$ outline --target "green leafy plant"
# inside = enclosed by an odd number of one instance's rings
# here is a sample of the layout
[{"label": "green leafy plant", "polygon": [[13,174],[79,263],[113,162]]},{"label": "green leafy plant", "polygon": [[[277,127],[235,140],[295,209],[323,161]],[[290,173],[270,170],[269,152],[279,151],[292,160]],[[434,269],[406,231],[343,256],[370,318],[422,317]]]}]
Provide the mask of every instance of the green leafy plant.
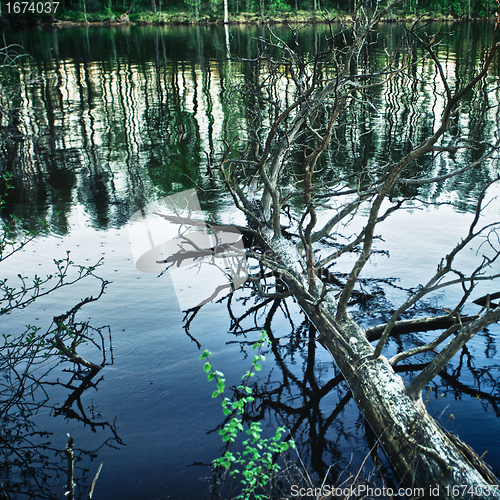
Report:
[{"label": "green leafy plant", "polygon": [[286,431],[286,427],[278,427],[274,436],[268,439],[262,438],[262,428],[260,422],[252,422],[249,428],[245,431],[249,438],[242,442],[245,451],[233,453],[232,447],[238,435],[244,431],[242,417],[245,411],[245,406],[254,401],[252,388],[248,386],[249,381],[261,367],[260,362],[266,359],[261,353],[261,349],[268,341],[267,333],[262,329],[260,338],[251,348],[257,351],[251,367],[242,377],[243,383],[237,387],[237,397],[235,401],[223,396],[225,388],[225,379],[223,373],[214,369],[210,361],[211,353],[207,350],[198,358],[205,361],[204,370],[207,374],[208,381],[216,381],[217,388],[212,395],[212,399],[221,396],[223,412],[227,419],[219,433],[223,441],[229,445],[223,456],[213,461],[214,466],[226,469],[233,478],[237,475],[241,474],[242,493],[235,498],[248,500],[252,497],[259,500],[263,500],[268,497],[258,491],[267,485],[280,469],[280,465],[275,461],[275,456],[295,447],[293,440],[286,442],[282,441],[282,435]]},{"label": "green leafy plant", "polygon": [[286,1],[287,0],[272,0],[271,3],[271,10],[274,12],[287,12],[291,11],[291,8]]},{"label": "green leafy plant", "polygon": [[105,18],[111,22],[114,20],[116,16],[114,12],[110,6],[105,6],[104,9],[105,14]]}]

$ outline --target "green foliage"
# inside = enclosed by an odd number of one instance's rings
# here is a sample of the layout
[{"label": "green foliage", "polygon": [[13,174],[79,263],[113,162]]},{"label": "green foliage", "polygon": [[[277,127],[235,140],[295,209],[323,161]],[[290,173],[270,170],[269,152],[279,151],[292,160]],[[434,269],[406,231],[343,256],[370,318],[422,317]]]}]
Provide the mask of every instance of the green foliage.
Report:
[{"label": "green foliage", "polygon": [[290,5],[285,1],[287,0],[271,0],[271,10],[277,12],[289,12],[291,9]]},{"label": "green foliage", "polygon": [[282,434],[286,431],[285,427],[278,427],[274,436],[268,439],[262,438],[262,428],[260,422],[252,422],[249,429],[245,431],[249,438],[242,442],[245,451],[233,453],[232,446],[239,434],[244,431],[242,419],[246,405],[254,401],[253,392],[248,385],[250,378],[254,376],[256,371],[261,371],[260,362],[266,359],[260,352],[263,346],[268,340],[266,332],[261,330],[261,336],[252,348],[257,351],[250,369],[242,377],[243,383],[237,387],[238,395],[236,401],[232,401],[228,398],[224,398],[225,380],[223,374],[219,371],[214,370],[210,362],[210,352],[206,350],[199,358],[205,361],[204,370],[207,375],[208,381],[216,381],[217,389],[212,393],[212,398],[222,396],[222,406],[223,412],[227,419],[223,427],[219,432],[223,441],[229,445],[223,456],[213,461],[214,467],[221,467],[227,470],[231,476],[241,475],[242,492],[237,498],[245,500],[253,498],[260,500],[267,499],[267,495],[262,494],[258,491],[265,487],[279,471],[280,467],[274,457],[296,446],[293,441],[282,442]]},{"label": "green foliage", "polygon": [[492,15],[495,11],[495,3],[488,0],[431,0],[429,1],[424,1],[420,7],[430,11],[432,13],[443,15],[453,15],[459,17],[465,16],[476,17],[486,17]]},{"label": "green foliage", "polygon": [[113,21],[115,17],[116,17],[114,12],[113,11],[110,6],[105,6],[105,8],[104,9],[106,18],[110,20],[111,21]]},{"label": "green foliage", "polygon": [[220,0],[209,0],[209,3],[210,9],[213,14],[218,14],[216,13],[222,12],[222,1]]},{"label": "green foliage", "polygon": [[8,172],[4,174],[3,174],[2,178],[3,178],[5,184],[5,188],[6,192],[2,196],[0,193],[0,210],[5,204],[5,200],[4,198],[8,195],[8,191],[13,188],[12,182],[13,178],[13,174]]}]

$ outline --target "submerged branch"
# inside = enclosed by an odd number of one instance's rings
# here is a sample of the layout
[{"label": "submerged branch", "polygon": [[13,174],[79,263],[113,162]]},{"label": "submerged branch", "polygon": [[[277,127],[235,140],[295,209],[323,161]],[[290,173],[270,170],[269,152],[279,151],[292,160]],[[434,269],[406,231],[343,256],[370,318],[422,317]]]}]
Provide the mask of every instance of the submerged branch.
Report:
[{"label": "submerged branch", "polygon": [[[453,325],[457,324],[457,318],[453,315],[448,314],[440,316],[397,321],[392,329],[391,334],[392,335],[418,332],[448,328]],[[371,342],[378,340],[386,327],[387,324],[382,324],[366,329],[365,332],[367,339]],[[461,316],[460,321],[464,324],[476,319],[479,316]]]}]

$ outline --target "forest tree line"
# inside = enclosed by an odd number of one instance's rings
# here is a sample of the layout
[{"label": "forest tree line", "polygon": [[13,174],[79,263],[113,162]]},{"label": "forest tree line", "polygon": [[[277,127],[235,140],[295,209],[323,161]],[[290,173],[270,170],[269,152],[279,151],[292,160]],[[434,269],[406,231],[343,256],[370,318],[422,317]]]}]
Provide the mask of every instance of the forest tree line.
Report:
[{"label": "forest tree line", "polygon": [[[141,10],[150,10],[155,13],[163,9],[195,9],[195,3],[199,3],[200,10],[222,15],[223,5],[223,0],[68,0],[67,4],[69,9],[78,9],[82,7],[82,2],[86,2],[87,11],[98,11],[107,8],[123,11],[132,12],[136,9]],[[492,15],[495,11],[495,3],[490,0],[404,0],[401,7],[402,14],[414,15],[423,12],[440,15],[452,15],[460,17],[482,17]],[[276,11],[309,10],[322,10],[327,9],[333,12],[337,11],[351,13],[355,11],[357,1],[353,0],[265,0],[267,9]],[[229,13],[251,12],[258,13],[261,7],[261,0],[228,0]],[[376,4],[375,0],[371,3]]]},{"label": "forest tree line", "polygon": [[[223,15],[223,0],[67,0],[67,9],[76,10],[83,8],[84,1],[88,12],[95,12],[107,9],[132,13],[136,10],[142,11],[149,10],[155,13],[165,10],[177,9],[184,10],[194,10],[197,3],[201,12]],[[459,17],[483,17],[491,15],[495,12],[495,3],[490,0],[404,0],[401,5],[400,14],[416,15],[425,12],[441,16],[446,15],[453,15]],[[245,12],[256,13],[260,12],[262,1],[264,1],[266,10],[271,11],[283,12],[297,10],[328,10],[332,12],[353,13],[356,7],[357,0],[228,0],[228,9],[230,13],[236,13]],[[377,1],[372,0],[373,7]]]},{"label": "forest tree line", "polygon": [[[173,14],[183,12],[183,21],[224,21],[226,11],[236,21],[242,13],[254,14],[262,17],[289,13],[292,16],[301,12],[311,13],[328,11],[329,17],[354,14],[357,4],[357,0],[67,0],[59,3],[54,15],[23,12],[23,1],[11,2],[9,12],[3,7],[0,12],[4,19],[13,18],[47,17],[80,21],[112,21],[125,19],[125,15],[132,21],[145,21],[158,22],[175,20]],[[403,0],[399,6],[392,14],[395,19],[414,18],[422,14],[443,18],[457,18],[468,19],[489,17],[495,14],[496,4],[491,0]],[[374,8],[378,2],[375,0],[367,1]],[[18,4],[18,8],[13,9],[14,3]]]}]

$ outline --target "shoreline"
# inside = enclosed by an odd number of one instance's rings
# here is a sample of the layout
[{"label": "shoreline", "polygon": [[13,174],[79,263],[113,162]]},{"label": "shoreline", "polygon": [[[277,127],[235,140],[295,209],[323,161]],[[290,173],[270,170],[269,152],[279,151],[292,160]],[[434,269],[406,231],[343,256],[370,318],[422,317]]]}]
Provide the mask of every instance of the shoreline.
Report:
[{"label": "shoreline", "polygon": [[[0,18],[0,23],[2,27],[11,25],[17,29],[37,27],[63,28],[70,27],[101,27],[105,26],[114,27],[141,26],[225,26],[223,19],[215,19],[203,18],[198,21],[192,19],[188,13],[184,12],[176,13],[163,13],[163,19],[150,19],[154,16],[159,18],[162,14],[152,14],[146,19],[140,18],[145,14],[134,14],[132,21],[127,14],[119,15],[112,19],[107,19],[86,21],[56,18],[23,20],[18,18],[9,18],[5,16]],[[297,13],[282,13],[269,15],[262,21],[260,14],[250,13],[233,14],[226,25],[251,25],[314,24],[324,24],[329,22],[326,18],[321,14],[305,11],[301,11]],[[395,15],[388,18],[383,18],[378,22],[385,23],[412,23],[419,20],[426,22],[489,22],[491,18],[482,17],[476,18],[458,17],[450,15],[445,16],[428,14],[423,16],[401,16]],[[345,13],[341,13],[331,17],[330,22],[338,23],[352,23],[352,17]]]}]

